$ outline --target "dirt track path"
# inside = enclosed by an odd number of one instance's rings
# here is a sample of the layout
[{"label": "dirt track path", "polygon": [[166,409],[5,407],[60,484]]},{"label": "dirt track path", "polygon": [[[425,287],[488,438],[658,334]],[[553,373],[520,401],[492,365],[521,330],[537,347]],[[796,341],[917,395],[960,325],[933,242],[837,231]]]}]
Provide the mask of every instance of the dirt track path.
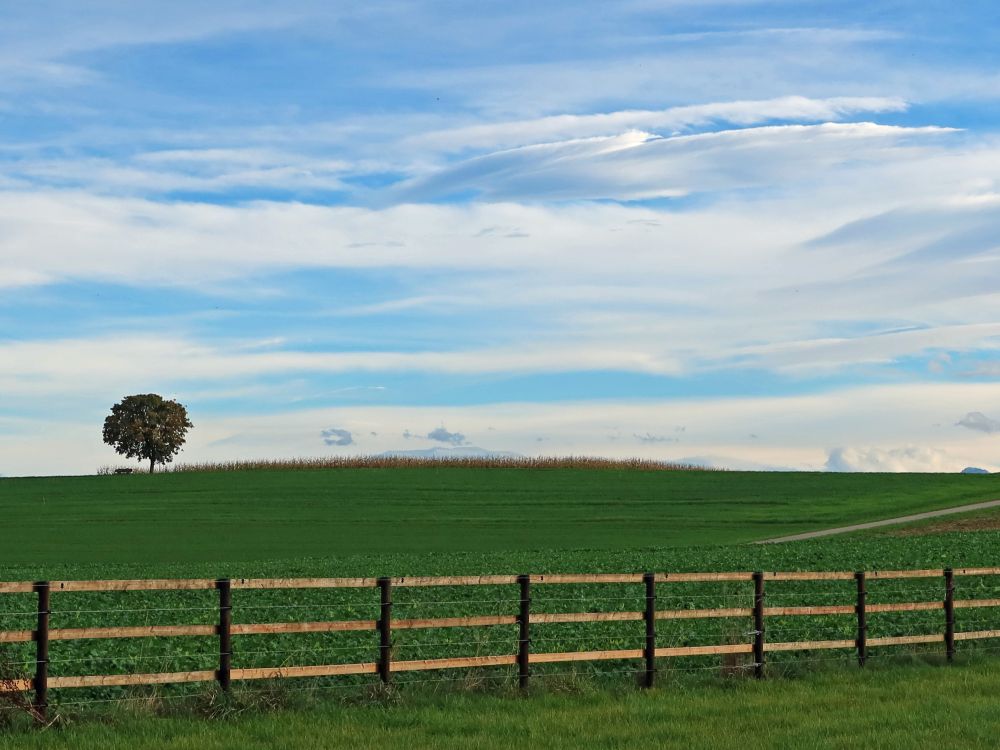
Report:
[{"label": "dirt track path", "polygon": [[868,529],[900,524],[927,519],[985,509],[1000,507],[1000,500],[983,502],[887,519],[822,530],[791,535],[759,541],[759,544],[779,543],[811,539]]}]

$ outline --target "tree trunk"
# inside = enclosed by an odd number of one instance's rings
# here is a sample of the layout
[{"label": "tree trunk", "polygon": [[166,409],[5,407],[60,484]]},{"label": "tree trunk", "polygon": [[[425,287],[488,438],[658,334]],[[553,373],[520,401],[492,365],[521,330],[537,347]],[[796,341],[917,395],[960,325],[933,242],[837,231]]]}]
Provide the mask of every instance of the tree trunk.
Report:
[{"label": "tree trunk", "polygon": [[150,468],[149,473],[152,474],[154,473],[155,459],[151,458],[150,461]]}]

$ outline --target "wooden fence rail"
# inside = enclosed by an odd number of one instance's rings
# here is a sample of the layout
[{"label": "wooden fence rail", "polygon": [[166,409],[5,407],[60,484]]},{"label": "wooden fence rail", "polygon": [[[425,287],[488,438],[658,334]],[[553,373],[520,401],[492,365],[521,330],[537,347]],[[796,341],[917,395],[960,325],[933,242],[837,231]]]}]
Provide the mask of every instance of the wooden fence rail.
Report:
[{"label": "wooden fence rail", "polygon": [[[641,683],[648,687],[654,685],[657,659],[736,654],[751,654],[755,677],[764,677],[767,653],[830,649],[852,649],[863,667],[872,647],[943,643],[948,662],[954,658],[957,642],[1000,637],[1000,629],[956,632],[955,609],[1000,607],[1000,598],[954,599],[956,576],[1000,576],[1000,567],[980,568],[839,572],[742,572],[514,575],[354,578],[182,579],[0,582],[0,594],[34,593],[37,598],[37,624],[33,630],[0,631],[0,643],[35,643],[35,677],[5,681],[3,691],[34,691],[34,708],[44,718],[50,689],[212,682],[227,690],[232,681],[373,674],[386,684],[399,672],[516,665],[520,687],[529,686],[532,664],[612,660],[641,660]],[[218,637],[219,667],[213,670],[99,675],[49,676],[49,642],[70,640],[198,636]],[[218,623],[113,627],[50,628],[53,595],[70,592],[218,591]],[[370,588],[378,591],[379,619],[233,624],[233,591],[332,588]],[[234,668],[234,637],[247,635],[324,633],[366,631],[378,634],[377,650],[372,645],[372,662],[247,668]],[[393,591],[399,587],[515,586],[517,614],[411,619],[393,617]],[[518,634],[509,654],[408,660],[393,659],[393,633],[397,630],[518,625]],[[536,652],[531,649],[532,626],[562,623],[629,622],[642,621],[646,629],[634,648],[559,652]],[[643,610],[607,612],[534,612],[531,595],[533,585],[628,584],[642,585]],[[711,618],[752,618],[752,628],[745,643],[662,647],[657,645],[657,621]],[[716,583],[745,582],[752,585],[752,596],[743,607],[672,609],[657,609],[657,588],[677,583]],[[797,581],[856,581],[855,603],[794,606],[766,606],[767,583]],[[856,638],[800,641],[767,641],[766,618],[782,617],[855,616]],[[868,634],[868,614],[878,613],[920,612],[942,610],[941,632],[873,637]],[[941,580],[941,599],[928,601],[868,603],[870,581],[920,578]]]}]

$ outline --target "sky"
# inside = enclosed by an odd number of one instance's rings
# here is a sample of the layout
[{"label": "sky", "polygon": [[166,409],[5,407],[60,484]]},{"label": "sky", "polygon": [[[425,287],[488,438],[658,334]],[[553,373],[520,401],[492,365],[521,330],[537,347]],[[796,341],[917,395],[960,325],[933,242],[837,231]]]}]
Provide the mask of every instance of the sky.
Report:
[{"label": "sky", "polygon": [[969,465],[1000,471],[1000,6],[991,2],[677,0],[333,3],[320,0],[173,2],[0,2],[0,475],[88,474],[121,461],[101,440],[101,425],[112,404],[127,394],[156,392],[185,404],[194,426],[179,462],[441,450],[643,457],[731,468],[851,471],[958,471]]}]

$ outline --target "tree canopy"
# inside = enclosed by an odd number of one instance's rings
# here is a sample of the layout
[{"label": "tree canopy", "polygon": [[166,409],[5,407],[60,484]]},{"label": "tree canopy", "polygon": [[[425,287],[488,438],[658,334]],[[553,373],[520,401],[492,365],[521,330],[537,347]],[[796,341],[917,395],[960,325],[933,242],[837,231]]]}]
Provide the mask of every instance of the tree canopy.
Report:
[{"label": "tree canopy", "polygon": [[103,431],[103,440],[120,454],[130,458],[137,458],[150,461],[150,474],[154,471],[155,465],[169,463],[185,443],[187,431],[194,426],[188,418],[186,408],[177,401],[165,399],[156,394],[140,394],[126,397],[112,407],[111,412],[104,422]]}]

